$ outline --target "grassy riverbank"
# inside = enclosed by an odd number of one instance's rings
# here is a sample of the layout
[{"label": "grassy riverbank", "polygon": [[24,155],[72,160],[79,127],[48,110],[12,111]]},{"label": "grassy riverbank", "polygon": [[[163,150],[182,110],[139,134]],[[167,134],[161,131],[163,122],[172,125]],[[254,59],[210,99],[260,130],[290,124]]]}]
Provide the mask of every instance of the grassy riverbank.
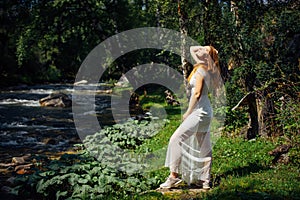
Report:
[{"label": "grassy riverbank", "polygon": [[[181,195],[175,194],[173,196],[167,195],[163,197],[153,192],[150,194],[144,195],[145,199],[214,199],[286,199],[300,199],[300,188],[299,184],[300,178],[299,176],[300,172],[296,164],[275,164],[277,165],[272,164],[272,157],[268,153],[269,151],[274,149],[278,143],[265,138],[257,138],[256,140],[248,141],[241,138],[235,138],[221,137],[214,146],[213,153],[214,160],[212,170],[212,189],[207,192],[191,195],[187,195],[188,190],[183,190]],[[160,176],[167,175],[166,169],[162,169],[159,171],[154,172]]]},{"label": "grassy riverbank", "polygon": [[[284,139],[280,137],[272,138],[267,138],[259,137],[249,141],[244,139],[240,136],[231,137],[225,136],[229,134],[224,134],[218,139],[213,147],[212,186],[212,191],[202,193],[189,195],[187,190],[183,189],[181,195],[176,194],[172,195],[166,195],[162,196],[160,193],[152,192],[138,197],[137,199],[202,199],[292,199],[300,199],[300,184],[299,186],[300,177],[299,162],[297,152],[299,153],[299,148],[295,147],[291,149],[288,155],[291,161],[287,164],[273,164],[274,157],[270,156],[268,152],[274,149],[283,142]],[[153,151],[166,147],[168,140],[180,123],[181,116],[180,111],[170,107],[168,111],[170,122],[155,137],[145,142],[140,148],[149,149]],[[162,168],[151,173],[159,177],[160,181],[164,181],[168,173],[168,169]]]},{"label": "grassy riverbank", "polygon": [[[89,151],[84,148],[74,155],[66,154],[56,160],[52,160],[40,155],[36,159],[34,173],[18,176],[15,182],[15,188],[11,191],[19,197],[25,198],[42,199],[148,199],[156,200],[163,199],[228,199],[300,199],[299,172],[299,160],[298,155],[299,149],[296,145],[288,153],[290,160],[288,164],[272,163],[273,158],[268,153],[284,141],[282,137],[267,138],[259,137],[250,141],[236,135],[230,137],[225,133],[215,141],[213,148],[213,162],[211,183],[213,188],[206,192],[190,193],[187,188],[182,188],[179,193],[174,193],[163,194],[154,190],[168,177],[168,169],[163,167],[165,153],[170,137],[179,125],[181,121],[181,112],[180,107],[167,106],[162,95],[163,89],[158,93],[150,94],[140,99],[144,109],[152,107],[158,103],[165,107],[168,119],[162,120],[144,121],[132,120],[125,123],[106,128],[88,138],[86,143],[90,147]],[[135,164],[136,158],[125,157],[122,163],[115,162],[120,154],[111,154],[120,146],[132,153],[144,155],[148,153],[151,157],[151,168],[144,171],[143,167]],[[153,136],[150,138],[144,137],[145,134]],[[142,137],[135,137],[135,132]],[[99,162],[103,157],[108,159]],[[124,167],[128,170],[119,170]]]}]

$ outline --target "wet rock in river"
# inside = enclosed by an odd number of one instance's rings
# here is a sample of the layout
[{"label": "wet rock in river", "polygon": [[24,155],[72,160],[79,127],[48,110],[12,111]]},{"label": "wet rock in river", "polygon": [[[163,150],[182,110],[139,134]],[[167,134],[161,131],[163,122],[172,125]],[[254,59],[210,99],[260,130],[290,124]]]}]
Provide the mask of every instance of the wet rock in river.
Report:
[{"label": "wet rock in river", "polygon": [[17,165],[14,163],[0,163],[0,167],[4,167],[2,168],[8,167],[6,168]]},{"label": "wet rock in river", "polygon": [[23,157],[13,157],[12,159],[12,163],[18,164],[22,164],[26,162],[25,161]]},{"label": "wet rock in river", "polygon": [[41,106],[50,107],[70,107],[72,105],[72,101],[69,97],[69,96],[63,93],[53,93],[48,96],[39,100],[39,102]]},{"label": "wet rock in river", "polygon": [[19,165],[15,167],[15,171],[17,172],[21,170],[26,170],[30,169],[33,165],[34,164],[28,164],[24,165]]},{"label": "wet rock in river", "polygon": [[75,87],[76,85],[80,85],[87,84],[89,82],[86,80],[80,80],[82,81],[80,81],[74,83]]},{"label": "wet rock in river", "polygon": [[13,170],[9,169],[11,168],[9,167],[10,168],[0,169],[0,174],[7,174],[11,172]]},{"label": "wet rock in river", "polygon": [[47,138],[43,140],[43,143],[47,145],[50,145],[48,144],[53,145],[57,145],[58,143],[59,142],[55,139],[51,138]]},{"label": "wet rock in river", "polygon": [[26,154],[26,155],[19,157],[14,157],[12,158],[12,162],[10,163],[14,163],[18,165],[23,164],[29,159],[31,155],[30,154]]},{"label": "wet rock in river", "polygon": [[76,137],[71,138],[68,142],[70,143],[68,144],[76,144],[81,143],[81,142],[80,138]]},{"label": "wet rock in river", "polygon": [[30,170],[33,165],[32,163],[28,163],[30,162],[29,160],[31,156],[32,155],[28,154],[20,157],[13,157],[11,163],[6,163],[8,164],[2,163],[1,163],[0,167],[6,168],[4,169],[0,169],[1,172],[5,174],[7,174],[13,171],[14,171],[18,174],[25,174],[30,173]]}]

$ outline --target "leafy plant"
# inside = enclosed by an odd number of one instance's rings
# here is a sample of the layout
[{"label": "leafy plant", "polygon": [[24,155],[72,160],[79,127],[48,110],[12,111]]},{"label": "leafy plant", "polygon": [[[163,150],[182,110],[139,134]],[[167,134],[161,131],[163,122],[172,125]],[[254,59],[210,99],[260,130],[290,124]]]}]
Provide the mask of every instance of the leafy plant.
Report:
[{"label": "leafy plant", "polygon": [[18,194],[26,194],[30,196],[36,196],[43,199],[85,199],[89,198],[96,199],[105,199],[110,198],[112,199],[125,198],[148,189],[160,182],[158,177],[151,177],[146,174],[138,173],[143,170],[143,166],[142,161],[139,161],[137,157],[123,157],[120,164],[120,157],[111,157],[112,152],[117,152],[120,148],[132,151],[139,145],[156,134],[159,127],[162,127],[162,120],[152,120],[151,117],[145,118],[148,120],[137,121],[139,120],[130,120],[122,124],[118,124],[111,127],[108,127],[93,135],[88,136],[85,140],[86,149],[83,150],[78,154],[73,155],[65,154],[58,160],[47,161],[44,171],[37,170],[33,175],[28,175],[20,176],[17,180],[18,185],[16,188]]}]

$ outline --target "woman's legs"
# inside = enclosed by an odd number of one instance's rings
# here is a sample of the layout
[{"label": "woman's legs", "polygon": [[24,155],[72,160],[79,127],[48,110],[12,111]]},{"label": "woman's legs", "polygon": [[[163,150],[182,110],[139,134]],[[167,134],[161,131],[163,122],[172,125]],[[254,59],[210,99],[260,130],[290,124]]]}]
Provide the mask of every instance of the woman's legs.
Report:
[{"label": "woman's legs", "polygon": [[[209,129],[211,117],[204,117],[197,112],[193,112],[177,129],[173,134],[170,139],[167,151],[165,166],[170,168],[170,174],[169,178],[174,179],[178,179],[178,176],[181,162],[185,162],[182,167],[182,170],[188,170],[184,172],[183,178],[186,179],[186,176],[194,175],[190,174],[193,167],[200,166],[196,169],[206,170],[205,173],[193,171],[198,174],[199,180],[209,180],[210,176],[211,156],[211,148],[209,132],[208,133],[204,132],[197,133],[197,135],[194,135],[199,128],[205,130]],[[186,161],[190,162],[192,163],[186,165]],[[190,138],[193,134],[196,138]],[[203,163],[206,167],[206,169],[203,169]],[[209,161],[202,163],[205,159]],[[192,180],[198,180],[196,179],[191,179],[188,177],[188,179]],[[193,144],[189,143],[194,140]],[[197,162],[194,165],[193,162]],[[201,161],[202,157],[204,160]],[[169,181],[167,179],[166,183]],[[209,157],[209,159],[206,158]]]},{"label": "woman's legs", "polygon": [[[163,188],[169,188],[175,186],[182,181],[178,178],[179,168],[182,157],[182,143],[191,136],[194,132],[186,131],[183,132],[179,127],[174,133],[170,139],[168,147],[167,154],[166,162],[165,166],[170,168],[170,174],[166,182],[160,185]],[[208,133],[204,132],[196,133],[197,146],[198,144],[200,148],[200,153],[196,155],[198,158],[203,158],[212,157],[212,152],[209,131]],[[202,188],[209,189],[209,185],[211,166],[211,159],[207,160],[209,161],[205,161],[202,165],[198,166],[201,167],[201,174],[197,175],[202,178],[197,179],[200,181]]]},{"label": "woman's legs", "polygon": [[[212,150],[210,137],[210,133],[209,132],[205,133],[207,132],[203,133],[197,133],[197,139],[200,146],[201,147],[200,150],[201,153],[198,155],[201,157],[208,157],[212,158]],[[211,167],[212,163],[212,159],[211,159],[208,161],[204,162],[203,168],[203,172],[201,177],[201,181],[204,181],[209,182],[210,178]]]},{"label": "woman's legs", "polygon": [[179,167],[181,160],[181,143],[184,137],[182,136],[184,135],[183,132],[180,127],[173,133],[173,134],[170,139],[167,152],[166,163],[165,161],[165,166],[170,168],[170,174],[166,181],[159,186],[162,188],[169,188],[173,187],[182,182],[182,180],[178,178],[179,168]]},{"label": "woman's legs", "polygon": [[175,178],[178,177],[180,163],[181,161],[182,152],[181,147],[181,143],[193,134],[193,132],[189,131],[184,131],[180,126],[174,133],[171,137],[169,143],[167,153],[166,162],[165,166],[170,168],[170,176]]}]

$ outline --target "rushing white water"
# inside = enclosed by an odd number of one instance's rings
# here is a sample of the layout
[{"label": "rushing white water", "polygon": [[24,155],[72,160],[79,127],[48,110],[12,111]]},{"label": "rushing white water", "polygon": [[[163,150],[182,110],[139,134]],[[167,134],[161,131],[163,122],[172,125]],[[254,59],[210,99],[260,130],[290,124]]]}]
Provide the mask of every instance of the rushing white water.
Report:
[{"label": "rushing white water", "polygon": [[[37,153],[41,151],[49,151],[54,152],[63,151],[72,147],[74,143],[80,143],[80,140],[77,134],[73,120],[72,108],[46,107],[40,107],[39,100],[49,95],[49,94],[61,92],[70,96],[74,90],[72,84],[66,85],[54,84],[52,85],[26,86],[20,88],[16,88],[4,90],[0,90],[0,163],[5,159],[2,155],[8,158],[6,151],[9,149],[22,154],[24,153],[22,149],[30,149],[29,151],[33,153]],[[110,107],[109,94],[101,95],[96,95],[96,106],[86,115],[99,115],[105,119],[107,119],[105,111]],[[108,88],[99,84],[82,85],[84,92],[91,90],[92,92],[105,90]],[[88,102],[81,102],[86,104]],[[46,142],[50,140],[52,142]]]},{"label": "rushing white water", "polygon": [[30,106],[34,107],[39,106],[39,101],[37,100],[20,99],[15,99],[7,98],[9,99],[4,99],[0,100],[0,105],[15,105]]}]

